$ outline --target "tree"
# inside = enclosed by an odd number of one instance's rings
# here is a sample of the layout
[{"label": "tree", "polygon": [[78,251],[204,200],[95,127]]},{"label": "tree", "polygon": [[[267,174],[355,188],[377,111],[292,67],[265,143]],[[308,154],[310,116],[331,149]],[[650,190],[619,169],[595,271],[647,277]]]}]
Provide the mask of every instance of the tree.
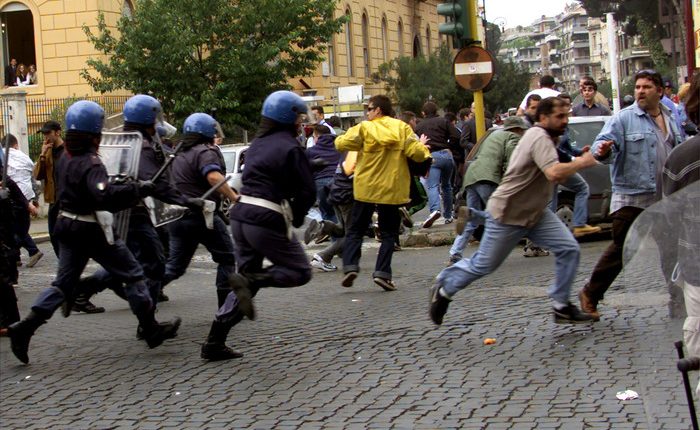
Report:
[{"label": "tree", "polygon": [[463,107],[468,107],[473,99],[472,94],[463,89],[456,84],[453,73],[453,54],[450,48],[443,44],[440,48],[426,57],[422,56],[414,57],[399,57],[379,66],[378,72],[372,76],[376,79],[384,82],[387,93],[397,101],[401,109],[420,113],[423,104],[428,100],[432,100],[440,107],[448,111],[456,112]]},{"label": "tree", "polygon": [[493,112],[505,112],[511,107],[517,107],[529,90],[530,73],[524,67],[509,60],[507,62],[500,59],[496,59],[496,68],[494,78],[483,95],[487,108]]},{"label": "tree", "polygon": [[104,92],[125,89],[138,93],[148,93],[159,99],[165,109],[177,123],[193,112],[216,112],[217,119],[226,127],[237,125],[253,129],[258,121],[262,101],[271,91],[288,88],[287,79],[307,75],[315,69],[334,33],[339,32],[346,17],[334,18],[335,0],[178,0],[142,0],[137,3],[133,18],[122,17],[117,24],[117,36],[106,27],[104,16],[99,16],[96,35],[85,25],[84,30],[96,49],[108,58],[90,58],[87,65],[94,70],[84,69],[81,74],[96,91]]}]

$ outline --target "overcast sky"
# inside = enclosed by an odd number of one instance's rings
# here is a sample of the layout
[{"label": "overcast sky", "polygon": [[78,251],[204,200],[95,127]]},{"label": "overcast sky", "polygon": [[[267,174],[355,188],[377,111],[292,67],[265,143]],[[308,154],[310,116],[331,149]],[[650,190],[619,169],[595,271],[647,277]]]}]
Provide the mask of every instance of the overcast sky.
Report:
[{"label": "overcast sky", "polygon": [[513,28],[519,25],[525,26],[530,24],[535,20],[543,15],[550,16],[554,16],[562,12],[567,3],[573,3],[573,0],[489,0],[479,0],[479,4],[485,1],[486,17],[489,22],[496,22],[499,18],[505,21],[505,28]]}]

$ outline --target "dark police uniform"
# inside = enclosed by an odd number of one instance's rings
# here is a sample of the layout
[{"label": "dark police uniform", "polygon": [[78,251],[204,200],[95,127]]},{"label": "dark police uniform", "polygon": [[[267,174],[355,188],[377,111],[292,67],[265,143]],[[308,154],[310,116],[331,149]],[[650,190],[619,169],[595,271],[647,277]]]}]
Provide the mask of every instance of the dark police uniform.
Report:
[{"label": "dark police uniform", "polygon": [[[180,219],[169,224],[169,254],[166,265],[163,287],[184,274],[199,244],[203,244],[209,252],[214,262],[218,263],[216,281],[218,305],[220,306],[230,291],[228,280],[230,275],[235,272],[235,261],[232,241],[224,222],[219,216],[214,216],[213,229],[206,229],[203,212],[190,212]],[[174,159],[170,173],[171,184],[186,197],[199,198],[211,188],[207,178],[208,173],[216,171],[224,175],[226,173],[224,160],[218,147],[212,143],[200,143],[192,146],[183,145],[182,153]],[[214,200],[219,204],[219,194],[216,190],[208,199]]]},{"label": "dark police uniform", "polygon": [[[61,210],[56,223],[55,234],[59,244],[59,265],[57,275],[52,287],[43,291],[32,305],[32,310],[45,319],[50,318],[53,313],[65,300],[70,298],[89,259],[93,259],[103,267],[111,276],[126,284],[125,293],[133,312],[139,319],[141,325],[150,326],[153,322],[153,304],[144,281],[143,270],[121,239],[115,238],[114,244],[110,245],[107,241],[100,224],[87,220],[95,211],[104,210],[114,212],[134,206],[141,198],[137,184],[110,184],[106,169],[94,150],[83,154],[75,155],[65,154],[61,159],[58,166],[58,199]],[[77,217],[88,217],[81,220]]]},{"label": "dark police uniform", "polygon": [[[159,236],[151,221],[149,213],[145,206],[141,203],[131,209],[126,244],[143,269],[149,291],[155,305],[160,292],[165,272],[165,258],[163,246]],[[148,181],[154,176],[164,163],[165,157],[161,149],[148,136],[144,135],[140,157],[138,179]],[[110,288],[118,295],[124,298],[122,285],[104,269],[100,269],[93,275],[84,279],[81,283],[87,294],[91,295]],[[155,189],[152,196],[166,203],[184,206],[188,205],[186,197],[172,187],[169,181],[167,171],[155,180]]]},{"label": "dark police uniform", "polygon": [[[239,272],[246,274],[262,273],[263,258],[267,258],[273,264],[265,270],[265,277],[259,282],[252,282],[249,287],[254,296],[261,287],[293,287],[306,284],[311,278],[312,271],[305,253],[297,238],[287,236],[287,226],[281,214],[265,207],[239,202],[230,210],[231,228],[235,244],[235,251]],[[282,130],[255,139],[246,153],[246,163],[242,178],[243,183],[241,195],[263,199],[276,204],[286,200],[290,203],[293,216],[292,224],[297,227],[303,224],[305,216],[316,199],[316,191],[308,159],[296,140],[288,130]],[[231,294],[216,315],[216,319],[222,321],[237,321],[238,308],[235,294]]]},{"label": "dark police uniform", "polygon": [[[0,192],[0,247],[0,328],[5,328],[19,320],[19,313],[17,305],[17,300],[13,285],[17,280],[18,276],[17,263],[20,253],[19,246],[16,241],[14,228],[16,217],[16,211],[20,210],[27,211],[28,202],[15,182],[8,178],[4,191]],[[0,161],[0,170],[3,165]]]}]

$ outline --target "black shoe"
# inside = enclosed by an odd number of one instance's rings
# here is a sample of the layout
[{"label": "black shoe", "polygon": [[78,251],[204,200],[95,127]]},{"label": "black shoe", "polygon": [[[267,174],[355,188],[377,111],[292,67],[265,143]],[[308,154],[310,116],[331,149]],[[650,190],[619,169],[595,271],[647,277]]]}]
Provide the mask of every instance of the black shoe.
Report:
[{"label": "black shoe", "polygon": [[207,342],[202,345],[201,354],[200,353],[201,358],[206,360],[213,361],[220,361],[239,358],[243,357],[243,354],[232,349],[228,347],[223,343],[213,343]]},{"label": "black shoe", "polygon": [[578,323],[591,322],[595,319],[593,316],[587,313],[581,311],[574,305],[570,302],[568,302],[566,307],[562,309],[558,310],[555,308],[553,309],[554,319],[554,323]]},{"label": "black shoe", "polygon": [[72,312],[81,312],[89,314],[104,313],[106,308],[96,306],[87,299],[84,303],[78,298],[72,307]]},{"label": "black shoe", "polygon": [[166,302],[170,300],[168,296],[164,294],[164,293],[162,289],[159,293],[157,300],[159,302],[157,303]]},{"label": "black shoe", "polygon": [[144,337],[150,349],[158,347],[160,345],[166,340],[176,337],[182,319],[176,316],[173,320],[163,323],[156,323],[150,333],[143,332]]},{"label": "black shoe", "polygon": [[250,281],[244,276],[240,274],[233,274],[229,279],[229,283],[235,294],[238,300],[238,306],[241,312],[250,320],[255,320],[255,310],[252,299],[253,295],[249,287]]},{"label": "black shoe", "polygon": [[7,329],[7,333],[10,338],[12,351],[14,354],[22,363],[27,364],[29,360],[28,353],[29,344],[32,337],[38,327],[46,322],[45,320],[32,311],[30,311],[26,318],[10,325]]},{"label": "black shoe", "polygon": [[341,283],[342,286],[347,288],[352,287],[354,281],[357,277],[358,276],[358,272],[352,271],[346,273]]},{"label": "black shoe", "polygon": [[437,280],[431,288],[430,293],[430,297],[429,314],[431,319],[435,324],[440,325],[442,324],[445,313],[446,314],[449,304],[451,300],[442,296],[439,292],[441,285]]},{"label": "black shoe", "polygon": [[386,279],[379,277],[374,277],[373,280],[375,284],[379,286],[386,291],[395,291],[397,288],[396,284],[390,279]]}]

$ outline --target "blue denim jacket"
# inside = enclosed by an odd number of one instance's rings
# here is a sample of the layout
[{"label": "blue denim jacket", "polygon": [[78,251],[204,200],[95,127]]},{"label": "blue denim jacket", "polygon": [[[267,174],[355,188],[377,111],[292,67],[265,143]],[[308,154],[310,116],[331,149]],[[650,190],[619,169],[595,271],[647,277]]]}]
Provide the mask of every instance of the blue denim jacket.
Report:
[{"label": "blue denim jacket", "polygon": [[[614,193],[630,195],[656,192],[656,170],[664,166],[656,166],[656,147],[658,143],[654,120],[635,103],[616,114],[607,122],[595,140],[591,150],[594,154],[602,142],[610,140],[614,141],[611,152],[605,158],[598,158],[601,162],[608,164],[612,163],[611,174],[612,189]],[[667,107],[660,103],[660,108],[671,117],[669,122],[676,146],[682,142],[675,118]]]}]

